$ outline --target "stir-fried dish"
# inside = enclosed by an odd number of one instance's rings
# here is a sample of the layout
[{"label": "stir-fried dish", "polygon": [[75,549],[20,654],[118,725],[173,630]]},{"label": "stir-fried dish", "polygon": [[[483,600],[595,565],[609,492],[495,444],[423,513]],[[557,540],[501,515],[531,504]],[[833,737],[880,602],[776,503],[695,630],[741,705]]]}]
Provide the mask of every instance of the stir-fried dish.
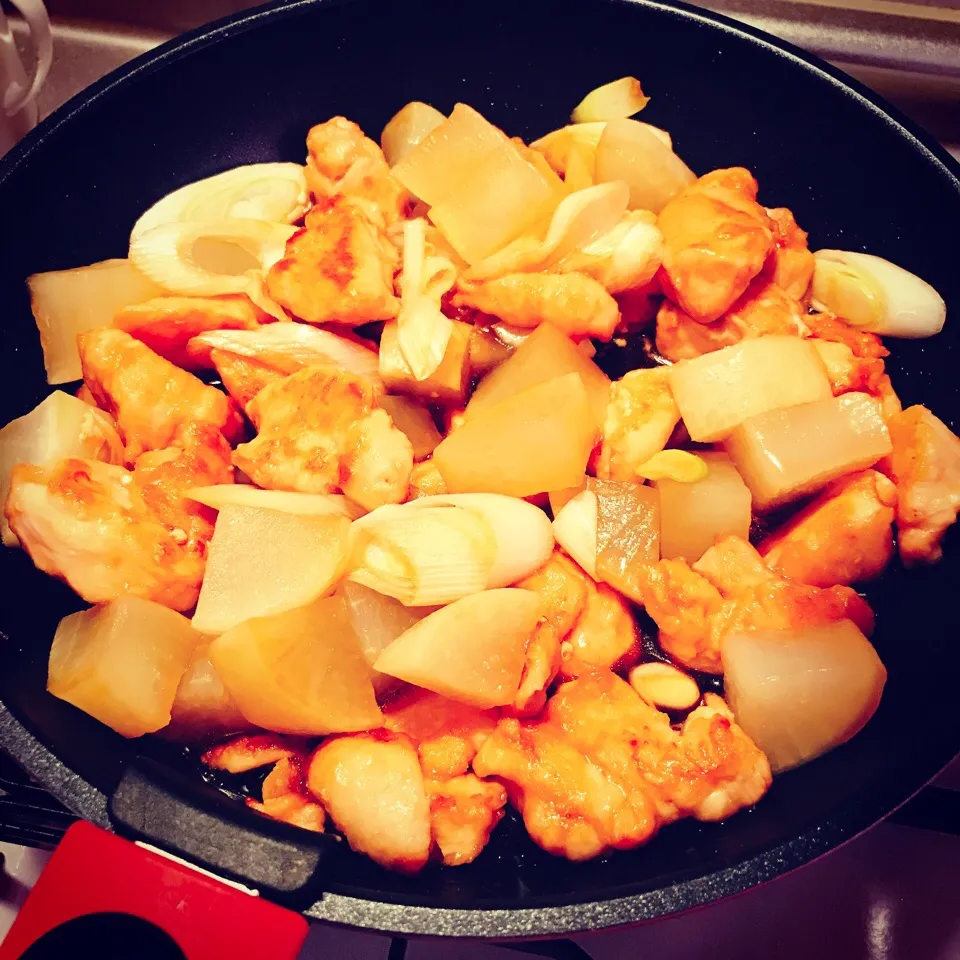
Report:
[{"label": "stir-fried dish", "polygon": [[[718,821],[760,801],[775,774],[813,759],[853,737],[876,711],[887,674],[870,641],[875,616],[856,588],[893,564],[935,563],[960,507],[960,440],[923,405],[902,410],[886,367],[882,337],[931,337],[944,326],[945,305],[934,289],[907,270],[862,252],[811,249],[791,209],[761,205],[756,179],[743,167],[692,173],[664,131],[630,118],[647,100],[631,77],[591,92],[567,125],[528,146],[459,103],[448,116],[411,102],[384,128],[380,146],[341,116],[309,130],[306,162],[244,165],[181,188],[149,208],[132,228],[128,257],[28,278],[50,384],[70,384],[0,431],[2,537],[91,605],[61,621],[50,651],[48,690],[128,738],[154,734],[198,747],[208,768],[265,773],[254,811],[311,831],[337,831],[353,849],[399,871],[472,862],[511,805],[538,846],[575,861],[638,846],[679,817]],[[634,368],[612,383],[596,361],[616,355]]]}]

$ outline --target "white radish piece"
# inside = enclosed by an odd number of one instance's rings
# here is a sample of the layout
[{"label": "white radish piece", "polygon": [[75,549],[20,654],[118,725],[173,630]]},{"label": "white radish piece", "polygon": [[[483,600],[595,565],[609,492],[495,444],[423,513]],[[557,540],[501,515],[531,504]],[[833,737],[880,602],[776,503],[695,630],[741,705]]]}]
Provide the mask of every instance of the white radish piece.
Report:
[{"label": "white radish piece", "polygon": [[844,620],[826,625],[789,631],[766,631],[730,634],[724,638],[722,653],[726,698],[740,725],[767,756],[775,773],[807,762],[850,739],[865,725],[878,707],[887,672],[871,644],[851,621]]},{"label": "white radish piece", "polygon": [[227,504],[220,510],[209,546],[206,569],[193,620],[194,628],[208,635],[220,634],[252,618],[274,615],[308,604],[331,588],[345,569],[349,538],[349,522],[345,517],[332,515],[306,516],[255,507]]},{"label": "white radish piece", "polygon": [[245,718],[255,725],[275,732],[313,736],[375,728],[383,722],[370,679],[370,671],[348,619],[342,598],[334,595],[274,616],[251,619],[222,634],[211,643],[208,655]]},{"label": "white radish piece", "polygon": [[180,681],[202,639],[184,616],[157,603],[133,597],[123,598],[67,616],[60,621],[50,650],[47,689],[53,695],[74,705],[126,737],[137,737],[162,729],[171,719],[171,710]]},{"label": "white radish piece", "polygon": [[527,642],[541,614],[541,599],[531,591],[510,588],[486,591],[462,598],[426,617],[395,640],[376,660],[375,669],[463,703],[485,709],[512,703],[519,687]]}]

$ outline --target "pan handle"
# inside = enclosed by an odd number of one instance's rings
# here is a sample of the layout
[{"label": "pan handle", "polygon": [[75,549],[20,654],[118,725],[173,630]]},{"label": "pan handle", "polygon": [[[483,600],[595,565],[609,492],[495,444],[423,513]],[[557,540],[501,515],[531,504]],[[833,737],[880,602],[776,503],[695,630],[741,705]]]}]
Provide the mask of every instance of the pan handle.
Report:
[{"label": "pan handle", "polygon": [[309,833],[259,816],[254,824],[241,822],[253,814],[247,814],[215,789],[188,779],[148,758],[137,757],[125,765],[122,777],[107,806],[116,833],[147,843],[225,878],[266,894],[271,899],[295,909],[306,907],[318,897],[318,870],[323,859],[334,852],[339,842],[335,836]]}]

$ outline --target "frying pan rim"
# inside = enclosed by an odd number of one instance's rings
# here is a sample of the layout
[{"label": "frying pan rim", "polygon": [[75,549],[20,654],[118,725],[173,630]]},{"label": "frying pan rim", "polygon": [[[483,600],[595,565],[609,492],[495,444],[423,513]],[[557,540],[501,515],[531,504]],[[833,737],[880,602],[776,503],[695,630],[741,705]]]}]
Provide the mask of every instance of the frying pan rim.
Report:
[{"label": "frying pan rim", "polygon": [[[702,876],[690,878],[672,886],[616,898],[542,907],[510,909],[485,908],[455,909],[327,894],[304,912],[310,917],[343,925],[399,934],[505,938],[562,935],[625,925],[685,911],[739,893],[802,865],[850,840],[885,817],[923,787],[915,783],[905,791],[891,788],[869,799],[857,798],[849,802],[825,824],[819,823],[763,852]],[[278,0],[216,21],[175,38],[138,57],[76,95],[36,127],[0,161],[0,192],[8,178],[65,125],[79,123],[93,106],[144,75],[264,23],[294,17],[315,7],[384,2],[377,0]],[[794,67],[819,76],[893,127],[892,135],[903,138],[960,191],[960,164],[910,120],[863,85],[815,56],[728,17],[674,0],[604,0],[611,5],[643,7],[693,21],[722,34],[737,36],[793,62]],[[0,745],[64,804],[103,828],[110,829],[106,795],[72,770],[22,724],[0,700]],[[955,744],[933,758],[922,775],[931,779],[960,749],[960,730]]]}]

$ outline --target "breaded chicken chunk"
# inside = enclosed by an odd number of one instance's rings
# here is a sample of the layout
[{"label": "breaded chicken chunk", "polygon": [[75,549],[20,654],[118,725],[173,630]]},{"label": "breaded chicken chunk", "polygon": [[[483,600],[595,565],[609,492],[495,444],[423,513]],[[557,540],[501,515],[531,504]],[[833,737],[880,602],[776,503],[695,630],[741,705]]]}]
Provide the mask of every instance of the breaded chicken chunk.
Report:
[{"label": "breaded chicken chunk", "polygon": [[128,462],[134,462],[144,451],[164,449],[173,445],[179,432],[189,423],[207,423],[221,431],[228,440],[235,440],[242,434],[242,417],[230,398],[157,354],[125,331],[102,327],[79,336],[78,341],[84,380],[98,405],[114,417],[125,444],[125,455]]},{"label": "breaded chicken chunk", "polygon": [[377,406],[375,390],[370,381],[330,365],[313,365],[262,389],[248,405],[248,412],[259,431],[254,441],[238,446],[234,453],[234,464],[262,488],[318,493],[342,492],[368,510],[387,503],[400,503],[406,498],[413,462],[412,445],[383,409]]}]

